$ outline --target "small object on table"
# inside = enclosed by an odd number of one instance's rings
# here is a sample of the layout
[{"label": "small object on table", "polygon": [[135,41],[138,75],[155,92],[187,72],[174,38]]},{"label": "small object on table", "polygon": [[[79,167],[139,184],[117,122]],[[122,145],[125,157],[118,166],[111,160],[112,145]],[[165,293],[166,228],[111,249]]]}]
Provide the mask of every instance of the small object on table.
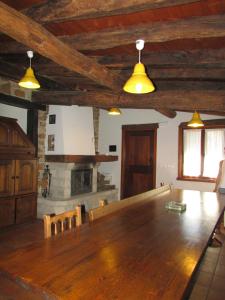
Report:
[{"label": "small object on table", "polygon": [[185,203],[181,203],[173,201],[170,201],[166,203],[166,206],[165,204],[166,209],[175,211],[180,212],[184,212],[186,209],[186,205]]}]

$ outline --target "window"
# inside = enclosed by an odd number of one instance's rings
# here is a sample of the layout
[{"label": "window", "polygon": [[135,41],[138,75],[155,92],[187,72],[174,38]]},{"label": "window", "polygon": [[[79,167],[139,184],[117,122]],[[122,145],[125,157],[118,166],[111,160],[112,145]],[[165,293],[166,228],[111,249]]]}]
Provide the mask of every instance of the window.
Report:
[{"label": "window", "polygon": [[200,129],[192,129],[187,127],[187,123],[181,123],[179,127],[179,146],[178,177],[177,179],[184,180],[214,182],[217,176],[219,167],[219,162],[224,159],[225,128],[225,119],[219,119],[217,120],[212,120],[204,121],[204,127]]}]

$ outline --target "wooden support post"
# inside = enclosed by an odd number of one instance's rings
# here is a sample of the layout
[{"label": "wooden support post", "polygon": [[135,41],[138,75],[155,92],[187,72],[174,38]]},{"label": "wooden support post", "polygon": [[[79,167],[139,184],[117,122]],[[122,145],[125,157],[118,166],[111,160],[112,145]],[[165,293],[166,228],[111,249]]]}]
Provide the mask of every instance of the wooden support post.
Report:
[{"label": "wooden support post", "polygon": [[38,111],[33,109],[28,109],[27,112],[27,135],[32,143],[34,144],[35,148],[35,154],[37,157],[38,147]]}]

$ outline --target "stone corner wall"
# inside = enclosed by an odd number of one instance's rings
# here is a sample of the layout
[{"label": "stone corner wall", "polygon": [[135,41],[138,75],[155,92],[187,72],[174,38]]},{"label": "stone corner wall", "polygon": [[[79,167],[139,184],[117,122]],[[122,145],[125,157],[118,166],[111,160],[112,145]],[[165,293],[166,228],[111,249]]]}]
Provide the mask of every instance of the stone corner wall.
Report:
[{"label": "stone corner wall", "polygon": [[99,152],[98,151],[98,147],[99,135],[99,120],[100,112],[99,108],[93,107],[93,119],[94,133],[95,149],[95,153]]},{"label": "stone corner wall", "polygon": [[45,111],[38,111],[38,194],[41,194],[42,182],[42,178],[45,165],[45,147],[46,129],[46,125],[48,113],[48,109]]}]

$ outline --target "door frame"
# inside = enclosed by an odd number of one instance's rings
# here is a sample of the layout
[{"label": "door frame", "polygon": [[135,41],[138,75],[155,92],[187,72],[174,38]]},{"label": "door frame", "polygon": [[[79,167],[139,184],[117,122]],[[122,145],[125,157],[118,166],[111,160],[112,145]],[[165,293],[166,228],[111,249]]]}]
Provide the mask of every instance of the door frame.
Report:
[{"label": "door frame", "polygon": [[121,199],[123,199],[124,191],[124,183],[125,171],[126,151],[126,146],[125,139],[127,132],[136,131],[153,131],[154,135],[154,145],[153,164],[153,184],[155,189],[156,183],[156,168],[157,148],[157,130],[160,124],[156,123],[152,123],[150,124],[138,124],[126,125],[122,125],[122,144],[121,163],[121,182],[120,195]]}]

